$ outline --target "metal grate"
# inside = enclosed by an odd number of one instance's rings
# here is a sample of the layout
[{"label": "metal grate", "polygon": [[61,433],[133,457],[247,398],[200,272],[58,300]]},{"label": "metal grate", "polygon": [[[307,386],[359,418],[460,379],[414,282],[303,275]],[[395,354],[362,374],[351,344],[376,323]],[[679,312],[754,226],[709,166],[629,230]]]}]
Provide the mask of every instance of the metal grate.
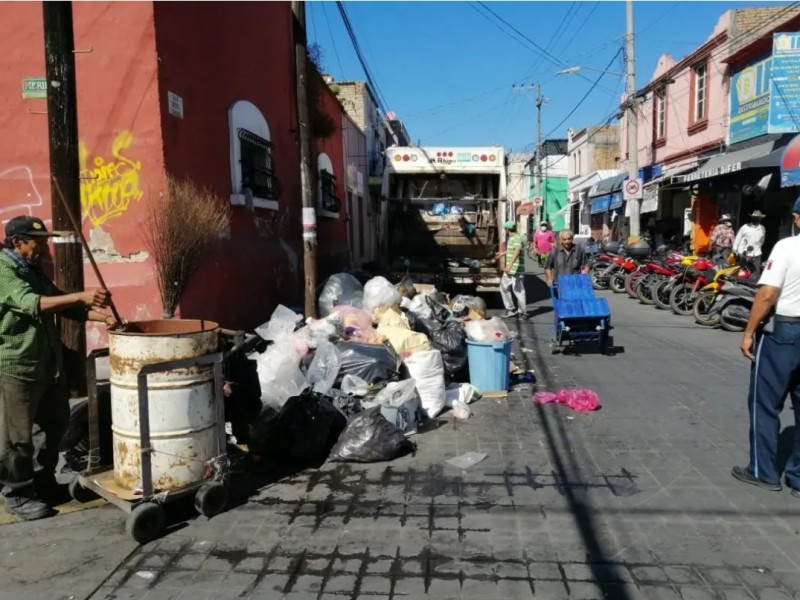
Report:
[{"label": "metal grate", "polygon": [[272,153],[272,144],[267,140],[245,129],[240,128],[237,133],[240,141],[241,156],[240,161],[242,176],[242,191],[249,189],[255,197],[266,199],[277,199],[280,195],[280,189],[279,182],[274,173],[274,165]]}]

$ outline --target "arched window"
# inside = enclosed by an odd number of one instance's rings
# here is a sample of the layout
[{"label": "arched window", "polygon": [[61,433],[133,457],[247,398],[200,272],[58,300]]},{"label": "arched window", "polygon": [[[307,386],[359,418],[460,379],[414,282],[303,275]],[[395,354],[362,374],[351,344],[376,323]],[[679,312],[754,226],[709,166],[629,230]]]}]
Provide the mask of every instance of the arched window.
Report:
[{"label": "arched window", "polygon": [[273,153],[269,127],[265,118],[254,104],[246,100],[238,100],[229,108],[229,135],[232,187],[231,203],[235,205],[251,205],[255,207],[277,210],[279,206],[278,200],[281,192],[280,183],[275,175]]},{"label": "arched window", "polygon": [[336,185],[336,178],[331,159],[326,153],[322,153],[318,156],[317,163],[318,182],[317,189],[317,207],[320,214],[327,216],[338,217],[341,206],[341,201],[338,195]]}]

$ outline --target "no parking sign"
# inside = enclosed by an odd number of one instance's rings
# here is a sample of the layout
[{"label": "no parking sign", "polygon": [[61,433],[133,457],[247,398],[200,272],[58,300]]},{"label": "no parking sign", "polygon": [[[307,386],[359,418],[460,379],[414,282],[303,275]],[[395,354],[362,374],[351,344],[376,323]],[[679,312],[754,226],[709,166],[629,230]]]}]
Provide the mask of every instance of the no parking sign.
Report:
[{"label": "no parking sign", "polygon": [[625,200],[638,199],[642,199],[642,181],[638,178],[630,179],[625,182],[623,187],[624,195]]}]

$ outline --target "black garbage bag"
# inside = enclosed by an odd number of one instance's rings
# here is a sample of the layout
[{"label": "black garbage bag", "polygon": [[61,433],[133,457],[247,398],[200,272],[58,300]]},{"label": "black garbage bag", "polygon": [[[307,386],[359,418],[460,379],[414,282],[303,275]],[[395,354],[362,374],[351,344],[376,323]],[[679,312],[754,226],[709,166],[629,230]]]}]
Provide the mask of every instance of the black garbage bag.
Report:
[{"label": "black garbage bag", "polygon": [[452,313],[447,305],[447,296],[441,292],[425,296],[425,299],[428,305],[432,310],[434,319],[440,322],[444,322],[452,317]]},{"label": "black garbage bag", "polygon": [[410,328],[414,331],[420,331],[418,328],[418,323],[419,317],[412,311],[408,309],[401,307],[401,310],[405,315],[409,323]]},{"label": "black garbage bag", "polygon": [[360,398],[346,394],[341,391],[334,388],[329,393],[334,407],[342,413],[347,419],[361,412],[363,409]]},{"label": "black garbage bag", "polygon": [[334,406],[329,397],[308,390],[300,395],[289,399],[278,412],[265,407],[251,428],[251,450],[257,453],[271,454],[288,462],[299,464],[322,464],[347,424],[346,418]]},{"label": "black garbage bag", "polygon": [[341,366],[336,382],[335,387],[339,388],[345,375],[350,374],[357,376],[364,380],[370,385],[382,381],[390,381],[399,379],[399,362],[396,354],[392,348],[385,344],[370,344],[355,342],[344,342],[337,345],[340,352]]},{"label": "black garbage bag", "polygon": [[449,377],[455,377],[467,368],[467,337],[465,327],[461,322],[454,320],[448,320],[442,323],[432,319],[418,318],[414,330],[427,335],[433,348],[441,351],[446,373]]},{"label": "black garbage bag", "polygon": [[249,443],[249,427],[259,414],[262,408],[261,393],[256,361],[249,359],[244,353],[236,352],[226,357],[223,366],[225,378],[224,395],[224,409],[226,422],[230,422],[232,433],[238,443],[245,444]]},{"label": "black garbage bag", "polygon": [[360,413],[350,420],[330,453],[329,460],[335,462],[356,462],[360,463],[389,461],[413,450],[416,446],[404,436],[403,431],[391,423],[381,414],[380,407],[376,406]]}]

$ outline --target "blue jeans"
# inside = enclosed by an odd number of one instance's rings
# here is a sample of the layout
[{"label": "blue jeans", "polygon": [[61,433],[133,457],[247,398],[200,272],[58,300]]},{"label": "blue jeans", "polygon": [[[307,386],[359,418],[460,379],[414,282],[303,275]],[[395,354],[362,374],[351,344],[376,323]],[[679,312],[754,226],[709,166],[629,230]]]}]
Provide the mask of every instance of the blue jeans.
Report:
[{"label": "blue jeans", "polygon": [[780,474],[776,463],[780,426],[780,416],[786,397],[790,394],[795,417],[795,426],[792,453],[786,465],[785,472],[787,484],[794,489],[800,489],[800,322],[776,322],[772,333],[764,333],[757,341],[755,360],[752,365],[748,398],[748,406],[750,414],[750,458],[749,469],[756,478],[769,483],[780,483]]}]

